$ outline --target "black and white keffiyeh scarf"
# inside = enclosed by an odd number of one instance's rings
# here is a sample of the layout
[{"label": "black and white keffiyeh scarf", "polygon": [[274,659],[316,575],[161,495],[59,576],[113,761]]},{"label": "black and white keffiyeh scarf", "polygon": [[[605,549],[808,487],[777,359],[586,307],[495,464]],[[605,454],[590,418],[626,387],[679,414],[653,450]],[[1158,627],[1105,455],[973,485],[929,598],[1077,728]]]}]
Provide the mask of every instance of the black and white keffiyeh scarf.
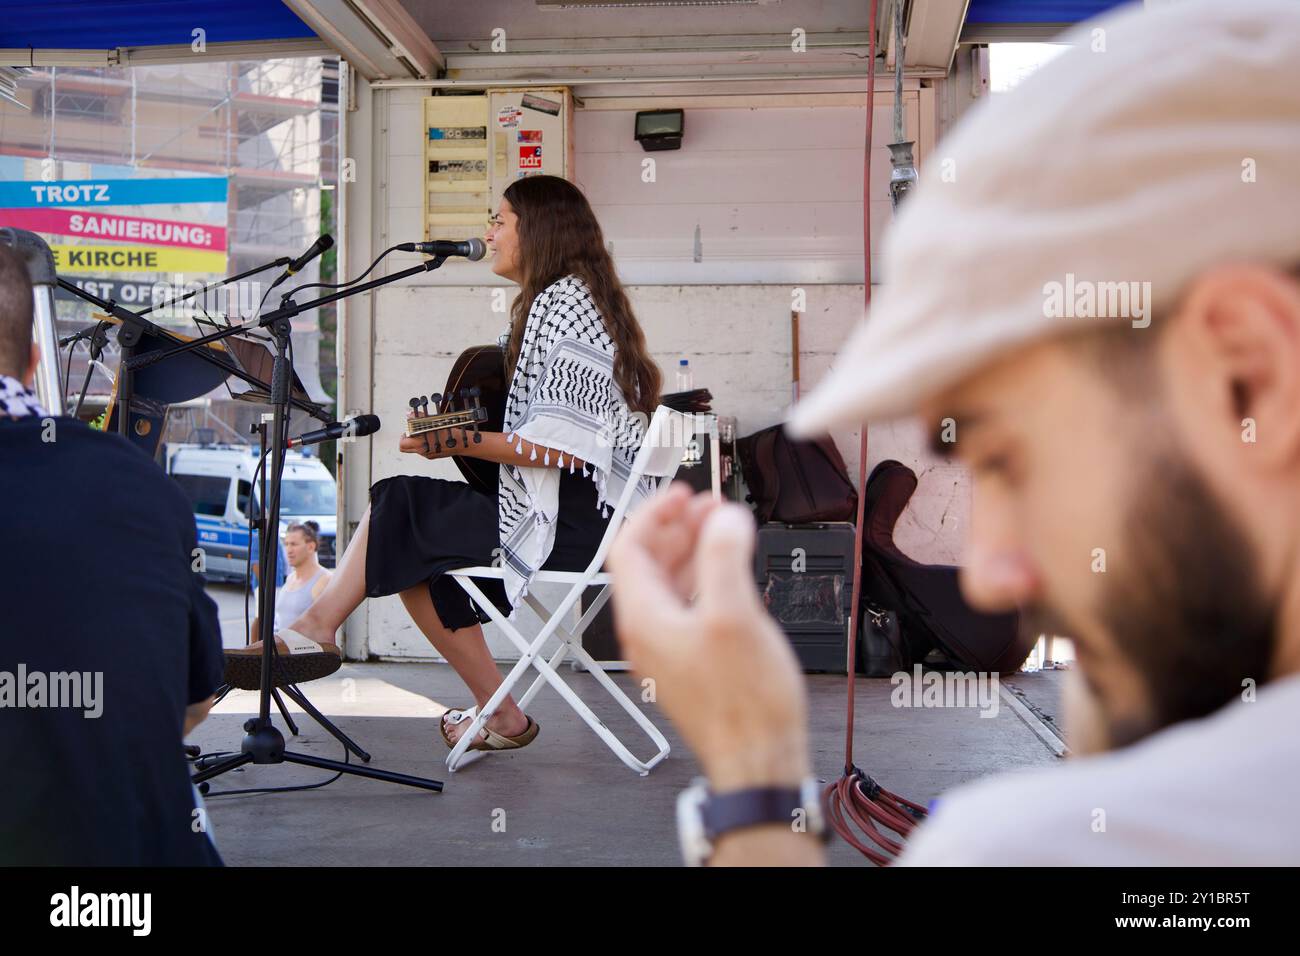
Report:
[{"label": "black and white keffiyeh scarf", "polygon": [[6,418],[15,419],[31,416],[44,418],[49,415],[41,405],[37,396],[33,391],[27,388],[16,378],[0,374],[0,421]]},{"label": "black and white keffiyeh scarf", "polygon": [[[546,562],[554,542],[561,468],[574,469],[574,458],[585,463],[582,474],[591,476],[597,487],[597,506],[605,517],[624,493],[646,424],[630,413],[613,375],[614,345],[584,280],[572,274],[549,285],[530,305],[519,355],[506,399],[504,430],[519,456],[519,465],[503,465],[499,470],[499,532],[507,595],[513,607],[524,593],[534,573]],[[653,480],[643,478],[636,488],[629,509],[654,492]],[[561,453],[555,463],[547,452],[540,461],[533,443]]]}]

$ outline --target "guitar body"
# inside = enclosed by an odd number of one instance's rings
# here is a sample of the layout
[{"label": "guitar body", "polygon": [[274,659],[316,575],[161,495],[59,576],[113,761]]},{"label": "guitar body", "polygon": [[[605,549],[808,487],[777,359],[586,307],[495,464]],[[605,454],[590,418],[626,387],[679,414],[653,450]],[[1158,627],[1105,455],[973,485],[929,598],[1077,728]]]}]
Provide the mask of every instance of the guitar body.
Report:
[{"label": "guitar body", "polygon": [[[502,432],[504,424],[505,401],[509,383],[506,376],[504,351],[497,345],[484,345],[468,348],[457,358],[449,375],[443,394],[454,395],[465,389],[476,387],[480,390],[481,403],[488,415],[482,426],[487,431]],[[486,494],[495,495],[498,489],[498,463],[470,457],[453,456],[453,460],[467,482],[475,489]]]}]

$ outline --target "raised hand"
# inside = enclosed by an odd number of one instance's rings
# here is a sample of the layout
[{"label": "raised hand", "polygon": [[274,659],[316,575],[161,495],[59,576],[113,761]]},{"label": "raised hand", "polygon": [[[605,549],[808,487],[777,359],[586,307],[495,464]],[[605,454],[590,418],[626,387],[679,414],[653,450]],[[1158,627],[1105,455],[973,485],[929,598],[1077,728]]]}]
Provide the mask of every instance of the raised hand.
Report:
[{"label": "raised hand", "polygon": [[761,605],[751,569],[755,532],[752,514],[736,504],[716,504],[708,493],[692,496],[688,487],[676,484],[640,508],[619,534],[609,560],[618,633],[626,656],[640,676],[654,679],[657,700],[700,760],[716,792],[763,785],[796,784],[809,772],[806,685],[788,641]]}]

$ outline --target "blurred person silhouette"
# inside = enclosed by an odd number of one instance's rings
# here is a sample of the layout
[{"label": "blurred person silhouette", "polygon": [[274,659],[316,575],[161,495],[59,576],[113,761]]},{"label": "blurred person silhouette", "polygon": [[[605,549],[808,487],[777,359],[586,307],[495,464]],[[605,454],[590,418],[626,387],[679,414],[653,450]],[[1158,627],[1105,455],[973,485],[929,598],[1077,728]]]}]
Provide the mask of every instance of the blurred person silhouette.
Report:
[{"label": "blurred person silhouette", "polygon": [[25,264],[9,247],[0,246],[0,521],[5,543],[0,550],[0,601],[6,609],[0,635],[0,762],[5,778],[0,790],[0,865],[220,865],[183,753],[183,737],[205,718],[223,674],[218,612],[196,570],[196,527],[189,500],[150,458],[120,436],[92,429],[74,418],[48,416],[32,388],[40,350],[33,343],[33,294]]},{"label": "blurred person silhouette", "polygon": [[[886,282],[825,381],[793,410],[790,431],[804,437],[853,423],[919,415],[940,454],[954,454],[972,476],[972,517],[962,571],[963,593],[980,610],[1022,609],[1042,633],[1069,635],[1078,649],[1063,713],[1073,757],[1062,766],[995,776],[948,792],[910,838],[899,863],[917,865],[1295,865],[1300,855],[1300,541],[1300,3],[1264,0],[1247,4],[1188,2],[1150,10],[1128,7],[1077,27],[1067,51],[1013,90],[974,107],[938,147],[885,241]],[[787,641],[763,609],[752,582],[753,521],[747,511],[674,488],[631,518],[611,553],[615,608],[624,649],[638,672],[655,677],[659,701],[701,760],[714,797],[793,787],[810,773],[805,686]],[[820,843],[792,830],[787,820],[720,832],[711,847],[713,864],[820,863]]]}]

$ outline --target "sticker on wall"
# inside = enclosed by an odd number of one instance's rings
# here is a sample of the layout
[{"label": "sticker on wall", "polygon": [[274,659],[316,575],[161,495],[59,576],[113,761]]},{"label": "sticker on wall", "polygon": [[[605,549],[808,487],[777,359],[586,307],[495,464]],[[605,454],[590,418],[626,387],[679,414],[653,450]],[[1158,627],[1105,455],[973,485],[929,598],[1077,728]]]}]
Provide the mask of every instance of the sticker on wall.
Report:
[{"label": "sticker on wall", "polygon": [[542,169],[542,145],[521,145],[519,148],[519,156],[518,167],[521,169]]},{"label": "sticker on wall", "polygon": [[560,102],[551,100],[529,93],[523,95],[521,102],[522,107],[538,111],[552,115],[559,115],[562,105]]},{"label": "sticker on wall", "polygon": [[515,128],[519,125],[519,121],[522,113],[519,107],[515,106],[504,106],[499,109],[497,113],[497,122],[501,128]]},{"label": "sticker on wall", "polygon": [[543,130],[526,130],[520,129],[517,134],[517,142],[524,143],[541,144],[543,141]]}]

